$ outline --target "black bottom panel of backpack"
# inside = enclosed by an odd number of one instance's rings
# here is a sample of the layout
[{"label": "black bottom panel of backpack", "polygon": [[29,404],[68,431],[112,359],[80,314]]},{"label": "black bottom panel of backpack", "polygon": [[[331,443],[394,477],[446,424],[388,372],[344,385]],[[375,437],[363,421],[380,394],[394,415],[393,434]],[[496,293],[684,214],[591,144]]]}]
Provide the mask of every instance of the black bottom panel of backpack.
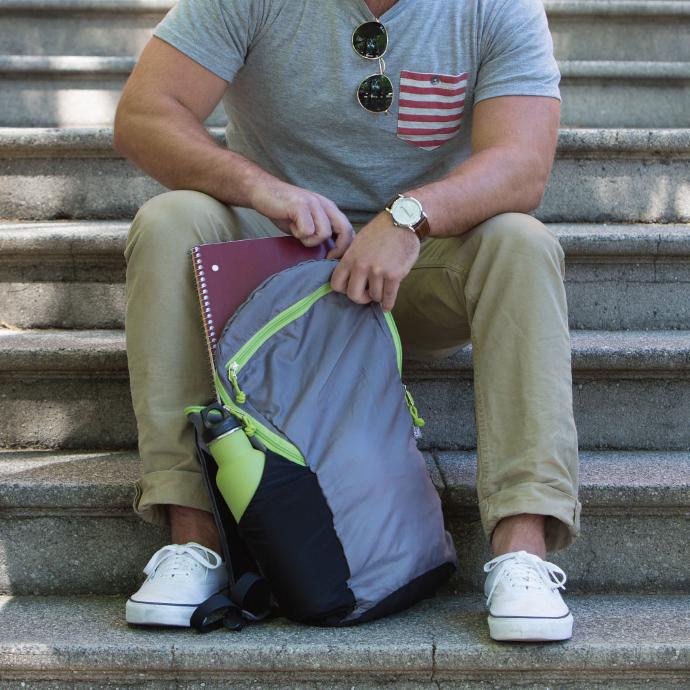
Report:
[{"label": "black bottom panel of backpack", "polygon": [[350,576],[349,566],[341,543],[334,528],[333,516],[319,485],[316,476],[310,469],[285,459],[267,450],[263,476],[256,492],[239,523],[239,531],[243,539],[262,569],[280,609],[280,613],[296,621],[320,625],[338,624],[355,609],[355,598],[347,583]]}]

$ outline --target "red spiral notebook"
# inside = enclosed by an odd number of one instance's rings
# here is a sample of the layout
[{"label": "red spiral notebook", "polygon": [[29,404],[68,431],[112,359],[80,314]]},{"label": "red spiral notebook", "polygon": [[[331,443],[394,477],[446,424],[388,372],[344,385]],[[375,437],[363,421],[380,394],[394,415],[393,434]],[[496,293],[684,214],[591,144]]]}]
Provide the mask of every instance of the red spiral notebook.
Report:
[{"label": "red spiral notebook", "polygon": [[325,258],[330,247],[328,242],[317,247],[307,248],[292,236],[284,236],[204,244],[193,247],[192,252],[194,272],[212,371],[215,366],[214,359],[217,342],[227,321],[254,290],[268,277],[305,260]]}]

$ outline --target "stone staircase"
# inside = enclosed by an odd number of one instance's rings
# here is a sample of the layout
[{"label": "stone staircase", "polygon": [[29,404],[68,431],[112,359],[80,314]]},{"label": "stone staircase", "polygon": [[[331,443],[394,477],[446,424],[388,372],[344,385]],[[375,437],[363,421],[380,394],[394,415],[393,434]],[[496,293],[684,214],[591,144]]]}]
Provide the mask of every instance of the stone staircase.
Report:
[{"label": "stone staircase", "polygon": [[[576,616],[575,636],[567,643],[541,646],[496,644],[488,638],[480,594],[481,564],[488,555],[480,530],[474,483],[474,430],[470,348],[439,364],[406,362],[405,375],[428,422],[423,447],[461,557],[460,573],[442,595],[401,615],[352,630],[315,630],[278,621],[244,630],[241,634],[129,629],[124,622],[124,598],[141,580],[141,567],[169,535],[138,520],[131,512],[132,484],[139,471],[123,334],[124,266],[122,255],[128,224],[139,205],[162,189],[112,152],[111,122],[120,89],[150,31],[171,4],[170,0],[0,0],[0,449],[0,666],[1,688],[290,688],[687,688],[690,684],[690,569],[687,564],[690,518],[690,8],[688,0],[545,0],[563,76],[564,112],[555,171],[538,215],[556,233],[565,250],[573,352],[574,400],[581,447],[582,538],[570,549],[553,557],[569,574],[568,600]],[[207,122],[214,129],[224,123],[219,110]]]}]

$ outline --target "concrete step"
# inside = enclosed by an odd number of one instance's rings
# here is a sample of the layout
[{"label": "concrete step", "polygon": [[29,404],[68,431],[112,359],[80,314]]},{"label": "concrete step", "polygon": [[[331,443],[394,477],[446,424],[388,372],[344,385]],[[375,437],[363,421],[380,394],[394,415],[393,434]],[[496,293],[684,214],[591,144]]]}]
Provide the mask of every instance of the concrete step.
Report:
[{"label": "concrete step", "polygon": [[[632,222],[665,223],[690,221],[690,178],[688,174],[690,155],[690,129],[639,130],[635,129],[565,129],[560,132],[557,159],[545,197],[536,214],[545,222]],[[99,218],[131,218],[144,201],[162,191],[162,187],[137,170],[112,150],[112,130],[105,128],[44,129],[38,128],[0,128],[0,219],[35,220]],[[211,130],[220,142],[224,134],[219,130]]]},{"label": "concrete step", "polygon": [[81,55],[105,56],[110,55],[137,56],[151,36],[152,30],[174,4],[174,0],[0,0],[0,21],[5,29],[0,35],[0,52],[8,54]]},{"label": "concrete step", "polygon": [[[134,65],[134,59],[125,57],[0,55],[0,126],[17,127],[64,127],[111,126],[123,85]],[[561,63],[563,104],[561,120],[564,126],[591,127],[690,127],[690,62],[580,61],[565,61]],[[208,120],[208,125],[221,126],[228,121],[220,105]],[[654,102],[653,110],[645,105]]]},{"label": "concrete step", "polygon": [[662,127],[677,128],[690,126],[690,62],[583,61],[561,62],[562,125],[572,127]]},{"label": "concrete step", "polygon": [[[5,29],[0,36],[0,53],[58,55],[108,55],[137,56],[150,36],[153,28],[173,4],[172,0],[0,0],[0,21]],[[684,39],[690,27],[690,3],[685,0],[544,0],[558,59],[647,60],[690,60],[690,47]]]},{"label": "concrete step", "polygon": [[[4,487],[0,502],[0,594],[129,593],[142,579],[141,570],[155,550],[170,540],[168,531],[142,522],[132,511],[133,483],[140,474],[140,462],[136,453],[112,452],[53,453],[49,451],[0,452],[0,478]],[[629,451],[625,452],[582,452],[581,462],[582,535],[570,549],[549,556],[568,573],[568,590],[589,592],[624,591],[648,592],[679,591],[690,593],[690,574],[687,567],[688,518],[690,514],[690,453]],[[482,565],[491,557],[479,521],[475,482],[476,459],[473,452],[437,452],[427,455],[428,468],[443,501],[448,530],[453,534],[460,558],[459,571],[447,589],[455,591],[480,591],[483,578]]]},{"label": "concrete step", "polygon": [[[122,89],[135,63],[134,58],[124,57],[72,56],[34,56],[0,55],[0,126],[21,127],[60,127],[111,126]],[[213,126],[224,126],[228,121],[220,104],[207,122]]]},{"label": "concrete step", "polygon": [[129,628],[124,622],[124,597],[10,597],[0,600],[0,674],[5,690],[24,688],[181,688],[231,688],[235,690],[301,688],[339,690],[396,688],[402,690],[477,690],[513,688],[591,690],[602,687],[617,690],[686,688],[690,661],[690,604],[686,596],[569,596],[568,601],[576,621],[573,639],[565,643],[537,644],[494,643],[488,637],[483,600],[478,596],[436,597],[395,616],[355,628],[327,629],[295,625],[280,619],[250,626],[237,635],[224,630],[202,635],[186,630]]},{"label": "concrete step", "polygon": [[[0,331],[0,447],[39,448],[130,448],[136,445],[135,425],[131,407],[124,337],[121,331]],[[690,449],[690,331],[623,332],[575,331],[572,335],[574,381],[573,396],[581,449]],[[469,345],[456,356],[435,363],[406,362],[405,373],[426,423],[423,448],[446,449],[470,449],[476,446],[472,389],[471,349]]]},{"label": "concrete step", "polygon": [[557,58],[563,60],[648,60],[655,61],[690,60],[690,43],[684,39],[690,28],[690,3],[685,0],[544,0],[554,43],[554,50]]},{"label": "concrete step", "polygon": [[[124,320],[124,248],[128,222],[78,222],[0,223],[0,321],[12,328],[122,328]],[[566,253],[566,288],[568,296],[571,327],[579,329],[690,329],[690,301],[687,294],[690,281],[690,225],[598,225],[556,224],[549,226],[559,239]]]}]

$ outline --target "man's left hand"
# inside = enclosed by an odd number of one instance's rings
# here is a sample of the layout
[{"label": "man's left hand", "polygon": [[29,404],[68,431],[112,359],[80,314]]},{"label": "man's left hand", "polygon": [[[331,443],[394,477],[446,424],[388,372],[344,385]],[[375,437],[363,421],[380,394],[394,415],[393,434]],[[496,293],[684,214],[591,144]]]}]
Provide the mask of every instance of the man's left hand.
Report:
[{"label": "man's left hand", "polygon": [[334,291],[346,294],[353,301],[359,304],[366,304],[373,301],[381,303],[384,311],[392,311],[400,284],[410,271],[418,258],[420,250],[420,242],[414,232],[394,226],[390,213],[383,211],[359,231],[332,274],[331,285]]}]

